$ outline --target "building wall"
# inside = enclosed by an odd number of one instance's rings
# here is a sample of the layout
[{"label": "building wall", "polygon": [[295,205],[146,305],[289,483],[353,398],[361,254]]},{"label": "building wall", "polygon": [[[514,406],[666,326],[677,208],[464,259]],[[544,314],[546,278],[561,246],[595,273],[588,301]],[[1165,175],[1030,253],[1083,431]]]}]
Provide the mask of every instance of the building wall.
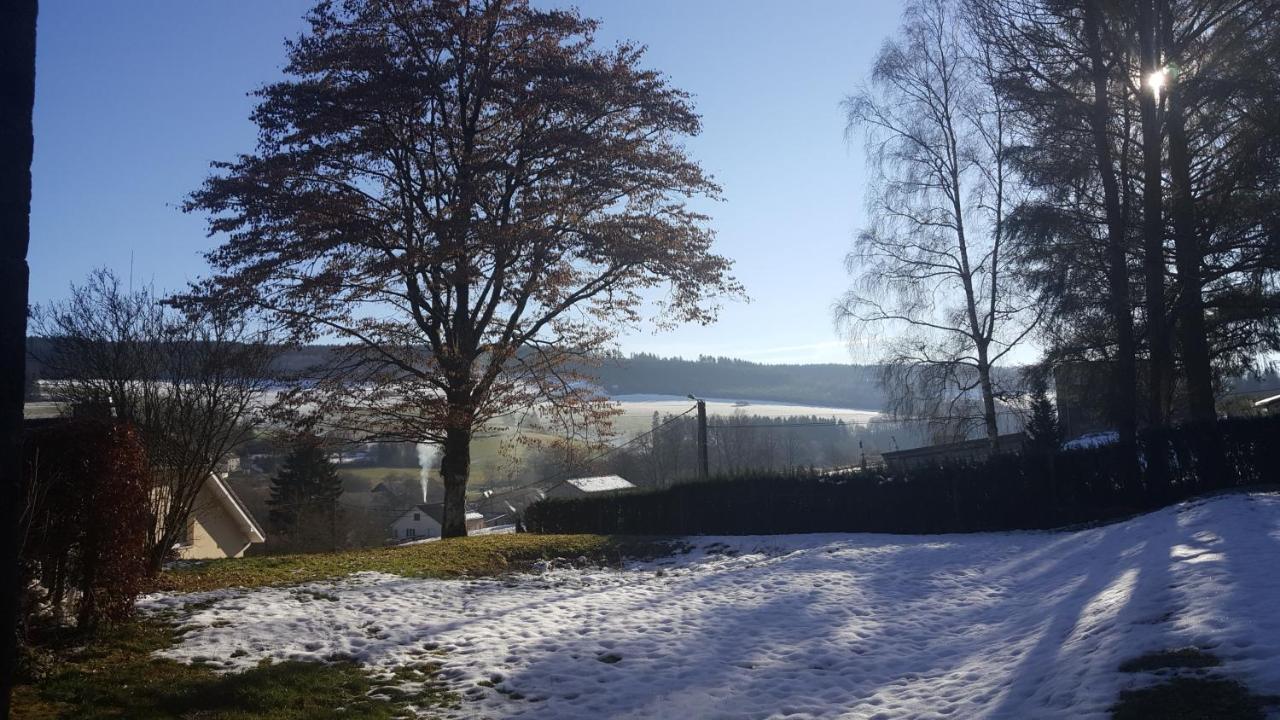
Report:
[{"label": "building wall", "polygon": [[[391,527],[393,539],[400,540],[439,537],[441,533],[441,528],[440,524],[423,511],[415,510],[408,512],[392,523]],[[411,529],[415,532],[411,535],[406,532]]]},{"label": "building wall", "polygon": [[179,556],[184,559],[212,559],[234,557],[241,557],[250,544],[250,539],[230,514],[213,495],[207,484],[201,490],[193,507],[191,526],[188,533],[190,542],[180,549]]}]

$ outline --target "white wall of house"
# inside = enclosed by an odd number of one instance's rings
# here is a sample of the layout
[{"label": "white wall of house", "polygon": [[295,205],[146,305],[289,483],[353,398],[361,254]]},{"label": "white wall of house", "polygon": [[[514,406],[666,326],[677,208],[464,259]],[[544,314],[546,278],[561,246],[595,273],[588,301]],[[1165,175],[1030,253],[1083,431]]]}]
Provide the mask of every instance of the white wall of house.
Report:
[{"label": "white wall of house", "polygon": [[405,513],[391,524],[391,530],[393,538],[400,541],[424,538],[440,537],[442,528],[440,524],[419,508],[413,508]]}]

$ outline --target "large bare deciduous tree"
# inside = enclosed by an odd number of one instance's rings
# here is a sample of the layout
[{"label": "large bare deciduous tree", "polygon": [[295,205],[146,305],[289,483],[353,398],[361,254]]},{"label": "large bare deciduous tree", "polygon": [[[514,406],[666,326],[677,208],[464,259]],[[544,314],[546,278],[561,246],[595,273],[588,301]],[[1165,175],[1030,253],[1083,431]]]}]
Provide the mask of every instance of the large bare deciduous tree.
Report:
[{"label": "large bare deciduous tree", "polygon": [[33,316],[34,351],[52,380],[55,397],[71,406],[110,406],[118,418],[134,424],[141,433],[152,475],[151,511],[155,519],[148,541],[148,567],[156,572],[187,531],[188,521],[206,481],[242,443],[252,436],[261,406],[271,388],[273,346],[266,331],[240,318],[210,313],[183,313],[172,308],[150,287],[128,290],[111,271],[97,270],[84,285],[73,285],[69,299],[36,306]]},{"label": "large bare deciduous tree", "polygon": [[877,57],[869,87],[846,101],[850,131],[866,131],[870,164],[875,172],[868,199],[869,220],[847,262],[856,284],[836,306],[837,322],[856,334],[871,332],[885,339],[885,380],[891,407],[899,416],[935,419],[946,434],[962,436],[977,425],[994,444],[997,434],[999,378],[995,370],[1034,326],[1034,314],[1021,303],[1007,247],[1006,219],[1014,187],[1007,151],[1010,131],[1008,103],[995,82],[992,60],[983,47],[971,43],[958,4],[949,0],[917,0],[908,6],[899,34],[887,42]]},{"label": "large bare deciduous tree", "polygon": [[372,439],[398,439],[441,444],[445,499],[444,536],[465,535],[464,506],[473,434],[507,412],[536,408],[561,419],[601,410],[599,399],[569,361],[599,349],[620,328],[643,320],[647,301],[657,296],[659,322],[711,322],[714,297],[739,292],[726,259],[711,252],[712,234],[687,200],[719,191],[681,145],[701,127],[687,94],[671,87],[663,74],[642,68],[643,50],[626,42],[605,50],[594,46],[595,22],[568,10],[539,10],[523,0],[350,0],[320,3],[309,15],[309,31],[288,45],[286,79],[257,91],[258,149],[221,164],[187,207],[211,215],[211,232],[226,242],[208,257],[217,272],[190,300],[256,307],[287,323],[296,339],[337,338],[346,349],[317,382],[291,395],[297,407]]}]

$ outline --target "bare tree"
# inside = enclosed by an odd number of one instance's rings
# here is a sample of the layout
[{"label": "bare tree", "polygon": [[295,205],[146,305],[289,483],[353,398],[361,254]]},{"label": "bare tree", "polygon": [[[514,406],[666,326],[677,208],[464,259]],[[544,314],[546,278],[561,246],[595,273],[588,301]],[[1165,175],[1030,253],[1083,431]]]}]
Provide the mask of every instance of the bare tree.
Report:
[{"label": "bare tree", "polygon": [[667,290],[658,315],[659,322],[711,322],[714,297],[738,291],[726,259],[711,252],[712,234],[686,200],[719,192],[680,144],[701,127],[686,94],[669,86],[662,74],[641,67],[642,49],[625,42],[605,52],[594,47],[595,22],[570,11],[536,9],[523,0],[352,0],[320,3],[309,16],[310,32],[288,45],[287,79],[258,91],[258,151],[221,165],[187,207],[211,214],[211,231],[228,238],[209,258],[219,274],[203,289],[207,301],[261,308],[288,324],[297,338],[334,337],[347,343],[343,357],[320,382],[293,395],[297,403],[370,438],[439,443],[445,489],[444,536],[465,535],[463,518],[473,435],[507,413],[534,408],[564,422],[597,416],[604,407],[572,362],[608,343],[618,329],[642,320],[644,292]]},{"label": "bare tree", "polygon": [[964,435],[976,424],[994,444],[998,434],[996,401],[1001,392],[995,368],[1025,338],[1035,321],[1027,306],[1021,305],[1006,243],[1006,218],[1014,185],[1008,164],[1009,106],[995,81],[992,61],[983,47],[970,43],[957,3],[947,0],[916,0],[907,7],[899,34],[884,45],[874,65],[870,86],[846,101],[850,130],[866,131],[870,163],[877,173],[870,189],[869,226],[861,231],[846,263],[856,283],[836,307],[837,322],[857,337],[869,333],[886,338],[884,383],[895,415],[944,419],[946,432]]},{"label": "bare tree", "polygon": [[156,521],[148,542],[149,566],[157,571],[184,533],[201,488],[233,450],[252,436],[258,409],[271,385],[271,361],[275,353],[266,333],[243,320],[212,314],[186,314],[169,307],[151,287],[128,291],[109,270],[97,270],[80,286],[73,285],[68,300],[38,306],[33,314],[33,335],[43,340],[36,345],[37,356],[56,380],[52,384],[55,397],[71,406],[111,406],[117,417],[135,424],[142,434],[153,476],[151,503]]}]

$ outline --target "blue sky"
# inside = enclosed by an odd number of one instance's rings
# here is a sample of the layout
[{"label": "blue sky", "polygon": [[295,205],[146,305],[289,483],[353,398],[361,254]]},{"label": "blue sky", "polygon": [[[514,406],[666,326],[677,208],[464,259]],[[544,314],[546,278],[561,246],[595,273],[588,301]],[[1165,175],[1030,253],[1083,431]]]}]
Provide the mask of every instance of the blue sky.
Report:
[{"label": "blue sky", "polygon": [[[599,39],[606,43],[625,38],[649,45],[648,64],[667,73],[675,85],[691,92],[704,119],[704,131],[688,148],[724,188],[724,202],[707,205],[720,253],[731,257],[752,301],[725,306],[718,324],[655,334],[649,330],[622,338],[622,350],[686,356],[725,355],[767,362],[847,362],[850,356],[831,327],[830,305],[848,284],[842,261],[862,216],[863,148],[846,142],[840,101],[865,78],[876,50],[897,24],[899,3],[863,0],[588,0],[576,6],[603,22]],[[278,76],[284,60],[283,39],[297,35],[310,0],[117,0],[105,3],[70,0],[42,0],[39,21],[31,262],[33,303],[59,297],[96,266],[173,290],[207,272],[200,254],[217,242],[205,236],[203,218],[181,214],[176,205],[207,176],[209,162],[252,149],[255,136],[247,92]]]}]

